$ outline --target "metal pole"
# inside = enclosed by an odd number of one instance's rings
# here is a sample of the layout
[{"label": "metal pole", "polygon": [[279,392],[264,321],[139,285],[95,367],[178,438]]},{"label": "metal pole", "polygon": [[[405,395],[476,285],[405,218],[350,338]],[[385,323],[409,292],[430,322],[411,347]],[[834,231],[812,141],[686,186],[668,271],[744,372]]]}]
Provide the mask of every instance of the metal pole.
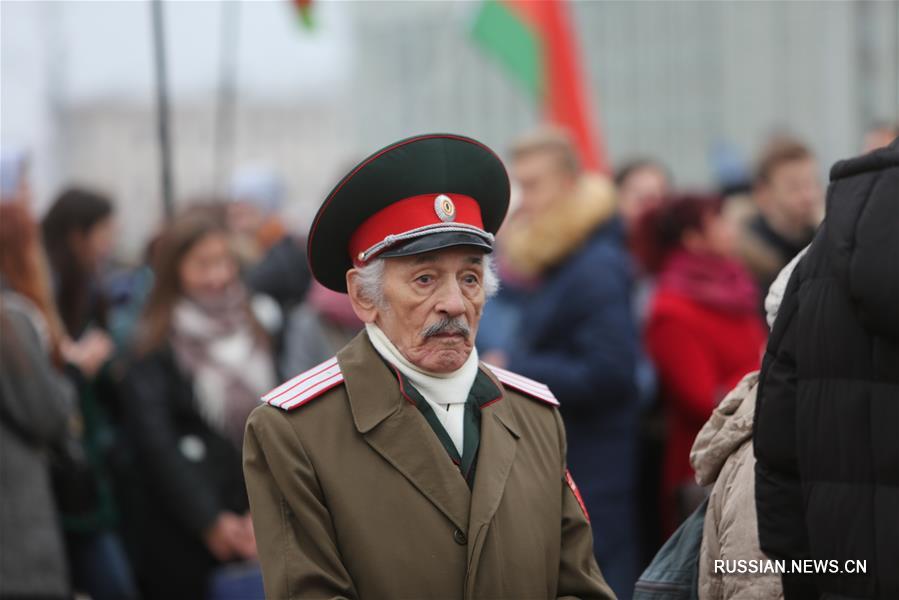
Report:
[{"label": "metal pole", "polygon": [[162,198],[164,213],[166,220],[170,220],[174,214],[174,199],[172,169],[172,153],[169,126],[169,110],[166,71],[166,55],[163,16],[162,0],[151,0],[151,10],[154,46],[156,89],[156,100]]},{"label": "metal pole", "polygon": [[893,50],[892,55],[894,60],[894,64],[892,71],[894,79],[894,89],[895,95],[893,103],[893,111],[892,119],[899,122],[899,2],[893,2],[893,9],[894,15],[893,22],[895,26],[893,38]]},{"label": "metal pole", "polygon": [[239,21],[240,1],[221,2],[220,31],[220,59],[219,82],[213,142],[213,188],[221,195],[224,191],[224,181],[233,165],[236,100],[237,59],[239,39]]}]

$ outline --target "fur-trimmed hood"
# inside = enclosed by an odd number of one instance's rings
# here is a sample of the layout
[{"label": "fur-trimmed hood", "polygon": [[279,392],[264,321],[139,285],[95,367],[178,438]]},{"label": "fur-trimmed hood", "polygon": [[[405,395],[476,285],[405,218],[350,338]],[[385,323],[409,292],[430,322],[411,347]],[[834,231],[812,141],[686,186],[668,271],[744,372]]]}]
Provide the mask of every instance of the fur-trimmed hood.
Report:
[{"label": "fur-trimmed hood", "polygon": [[596,175],[582,175],[573,194],[567,198],[550,206],[539,214],[526,218],[513,216],[500,234],[498,242],[506,265],[517,275],[527,278],[537,278],[581,248],[594,231],[614,216],[617,208],[617,200],[612,183],[606,178]]}]

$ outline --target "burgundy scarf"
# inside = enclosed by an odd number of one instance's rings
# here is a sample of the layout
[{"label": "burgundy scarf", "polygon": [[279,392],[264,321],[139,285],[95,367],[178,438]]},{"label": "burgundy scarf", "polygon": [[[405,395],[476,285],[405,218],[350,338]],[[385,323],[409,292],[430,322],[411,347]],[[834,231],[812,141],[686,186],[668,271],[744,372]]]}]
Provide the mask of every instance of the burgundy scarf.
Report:
[{"label": "burgundy scarf", "polygon": [[657,289],[673,291],[689,298],[706,307],[733,314],[750,314],[759,310],[759,300],[757,286],[741,263],[733,259],[678,250],[667,259],[657,281]]}]

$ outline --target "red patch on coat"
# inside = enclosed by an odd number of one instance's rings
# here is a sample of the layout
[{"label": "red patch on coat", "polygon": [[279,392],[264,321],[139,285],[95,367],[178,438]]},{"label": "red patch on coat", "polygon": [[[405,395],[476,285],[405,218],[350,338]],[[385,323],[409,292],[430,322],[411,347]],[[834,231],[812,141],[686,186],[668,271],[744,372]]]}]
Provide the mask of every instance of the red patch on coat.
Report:
[{"label": "red patch on coat", "polygon": [[588,524],[590,522],[590,518],[587,509],[577,486],[569,470],[566,468],[565,477],[566,483],[574,495],[587,520]]}]

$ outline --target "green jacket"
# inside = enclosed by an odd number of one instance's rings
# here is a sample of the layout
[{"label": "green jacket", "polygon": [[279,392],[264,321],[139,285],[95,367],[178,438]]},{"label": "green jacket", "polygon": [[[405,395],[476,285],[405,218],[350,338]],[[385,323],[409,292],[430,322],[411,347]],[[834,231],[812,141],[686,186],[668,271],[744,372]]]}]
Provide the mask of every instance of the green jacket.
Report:
[{"label": "green jacket", "polygon": [[442,598],[614,598],[594,561],[591,528],[565,467],[565,432],[556,407],[512,389],[484,365],[480,365],[499,393],[496,399],[480,406],[480,436],[474,480],[471,488],[418,407],[402,391],[397,377],[374,350],[364,331],[336,356],[340,374],[291,411],[264,404],[251,414],[245,439],[244,469],[268,599],[302,598],[431,599]]}]

